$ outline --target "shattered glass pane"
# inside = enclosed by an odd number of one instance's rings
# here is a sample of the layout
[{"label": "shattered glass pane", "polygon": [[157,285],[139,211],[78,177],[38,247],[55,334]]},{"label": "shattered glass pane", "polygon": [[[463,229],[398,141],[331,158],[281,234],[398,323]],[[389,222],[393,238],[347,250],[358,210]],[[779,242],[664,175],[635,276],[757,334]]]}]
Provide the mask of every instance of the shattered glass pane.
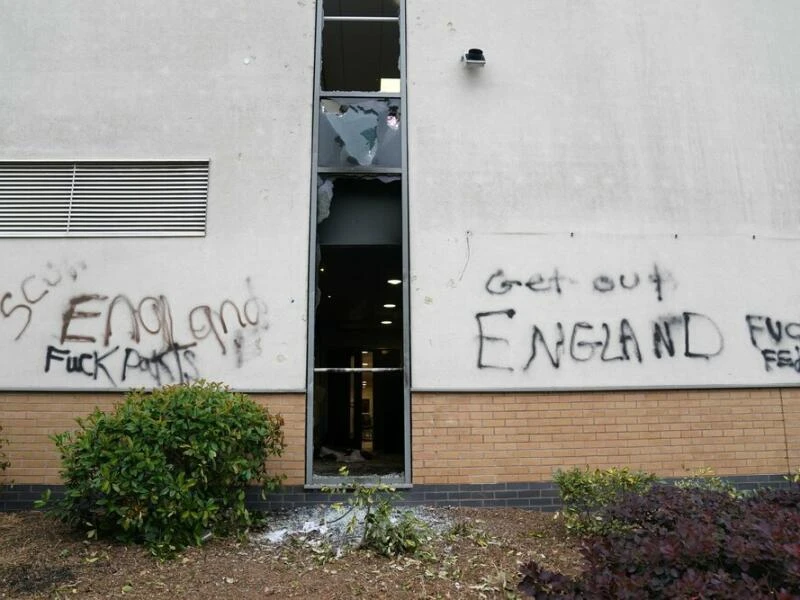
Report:
[{"label": "shattered glass pane", "polygon": [[401,167],[401,130],[399,100],[386,98],[372,99],[342,99],[329,98],[321,100],[319,135],[318,163],[321,167],[362,168],[372,168]]},{"label": "shattered glass pane", "polygon": [[317,181],[317,223],[318,225],[330,216],[330,209],[333,197],[333,187],[334,183],[332,178],[324,179],[318,176]]}]

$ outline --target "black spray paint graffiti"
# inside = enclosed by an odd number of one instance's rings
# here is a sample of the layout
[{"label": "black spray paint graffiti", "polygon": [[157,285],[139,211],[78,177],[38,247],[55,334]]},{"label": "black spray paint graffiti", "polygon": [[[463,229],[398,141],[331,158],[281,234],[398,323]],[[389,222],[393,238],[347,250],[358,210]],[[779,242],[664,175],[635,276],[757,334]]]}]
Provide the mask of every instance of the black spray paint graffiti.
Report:
[{"label": "black spray paint graffiti", "polygon": [[[156,386],[174,383],[184,383],[200,378],[199,372],[195,364],[195,353],[191,350],[197,343],[175,344],[162,351],[154,351],[144,356],[136,348],[126,347],[122,353],[121,369],[119,363],[112,365],[104,362],[111,357],[109,363],[119,356],[120,346],[116,346],[100,355],[96,350],[91,353],[74,353],[69,349],[59,348],[51,345],[47,347],[45,363],[45,373],[50,372],[56,363],[62,362],[65,373],[81,374],[97,381],[100,374],[113,385],[117,385],[115,375],[123,383],[133,373],[141,372],[150,376]],[[109,367],[115,371],[114,375],[110,372]]]},{"label": "black spray paint graffiti", "polygon": [[104,362],[110,356],[115,353],[119,348],[118,346],[100,356],[96,350],[91,353],[72,354],[70,350],[66,349],[60,349],[53,346],[48,346],[46,351],[45,368],[45,372],[49,372],[53,362],[65,362],[65,369],[67,373],[81,373],[97,380],[99,374],[101,373],[114,383],[112,378]]},{"label": "black spray paint graffiti", "polygon": [[744,317],[748,327],[751,344],[761,353],[765,369],[768,373],[774,369],[791,369],[800,374],[800,322],[783,321],[763,315],[749,314]]},{"label": "black spray paint graffiti", "polygon": [[[252,292],[251,281],[247,278],[248,297],[240,304],[228,297],[216,305],[203,304],[192,307],[177,327],[192,339],[187,342],[178,341],[174,316],[169,300],[165,295],[149,296],[134,300],[125,295],[83,294],[71,297],[62,315],[59,339],[61,345],[76,343],[100,344],[103,351],[75,352],[71,349],[48,346],[45,361],[45,373],[62,361],[65,372],[87,376],[96,381],[101,374],[115,386],[118,380],[124,382],[133,373],[147,374],[156,384],[185,382],[200,377],[196,361],[195,346],[211,337],[220,354],[225,356],[233,352],[237,367],[262,354],[261,336],[268,328],[266,303]],[[158,350],[146,350],[138,346],[157,344]],[[115,366],[110,371],[105,359]],[[112,342],[117,342],[110,351]]]},{"label": "black spray paint graffiti", "polygon": [[[524,332],[511,322],[519,314],[515,307],[475,313],[478,330],[477,368],[510,371],[529,371],[539,363],[558,370],[566,360],[576,363],[596,362],[601,363],[635,363],[679,357],[708,361],[723,352],[725,342],[721,330],[710,316],[689,310],[635,323],[629,317],[597,322],[577,319],[568,323],[557,321],[554,325],[526,324]],[[658,303],[664,301],[665,291],[677,289],[677,283],[672,273],[654,262],[649,269],[615,274],[601,273],[593,277],[583,289],[595,295],[627,294],[638,289],[648,289]],[[579,281],[556,267],[547,272],[536,272],[525,280],[508,278],[503,269],[496,269],[485,282],[484,290],[492,296],[501,296],[518,289],[537,294],[548,294],[559,297],[580,285]]]},{"label": "black spray paint graffiti", "polygon": [[[566,285],[573,286],[579,285],[579,281],[560,272],[558,268],[554,268],[551,273],[536,272],[525,280],[507,278],[503,269],[498,269],[490,275],[484,287],[487,292],[492,295],[504,295],[516,288],[526,289],[534,293],[549,293],[559,295],[563,293]],[[677,285],[671,273],[665,270],[655,262],[650,272],[642,276],[637,272],[615,275],[600,273],[591,280],[591,289],[595,292],[601,294],[607,294],[616,290],[632,291],[639,287],[645,279],[652,287],[658,301],[662,301],[664,293],[669,283],[673,289]]]},{"label": "black spray paint graffiti", "polygon": [[[559,369],[565,357],[579,364],[593,360],[603,363],[622,361],[643,362],[646,354],[634,327],[627,318],[621,318],[618,324],[610,325],[606,322],[595,324],[580,320],[566,326],[560,322],[556,322],[554,335],[548,336],[540,326],[532,324],[525,363],[520,362],[522,371],[528,371],[538,362],[546,361],[553,369]],[[648,329],[652,336],[652,357],[659,359],[680,355],[690,359],[709,359],[720,354],[724,348],[724,340],[721,330],[709,316],[686,310],[679,315],[669,316],[650,322]],[[511,340],[504,336],[487,333],[489,327],[495,319],[505,320],[514,319],[517,313],[514,309],[480,312],[475,315],[478,327],[478,347],[477,368],[484,369],[517,370],[509,361],[503,362],[497,356],[491,357],[493,347],[505,349],[507,355],[511,349]]]},{"label": "black spray paint graffiti", "polygon": [[4,292],[0,298],[0,315],[4,319],[16,319],[20,323],[19,328],[14,340],[19,340],[28,328],[34,315],[35,306],[47,296],[52,289],[60,285],[65,278],[73,282],[77,280],[80,272],[87,270],[86,262],[81,261],[76,263],[63,263],[59,267],[48,261],[44,270],[38,273],[29,274],[21,280],[17,292]]}]

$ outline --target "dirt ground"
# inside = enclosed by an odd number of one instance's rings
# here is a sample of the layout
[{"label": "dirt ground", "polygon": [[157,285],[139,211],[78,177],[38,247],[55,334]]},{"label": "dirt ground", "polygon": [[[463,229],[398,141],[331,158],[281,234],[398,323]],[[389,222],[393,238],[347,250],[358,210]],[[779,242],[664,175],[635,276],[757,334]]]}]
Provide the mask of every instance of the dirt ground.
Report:
[{"label": "dirt ground", "polygon": [[188,549],[170,561],[158,561],[141,547],[128,547],[106,541],[88,541],[38,512],[0,513],[0,598],[172,599],[177,598],[207,599],[294,598],[342,599],[361,598],[454,598],[514,598],[519,564],[533,558],[550,569],[574,575],[582,568],[577,541],[566,536],[560,521],[552,513],[499,509],[441,509],[442,515],[451,525],[431,542],[429,558],[385,558],[363,550],[350,550],[337,557],[323,546],[313,547],[294,539],[275,546],[254,535],[244,540],[214,539],[202,547]]}]

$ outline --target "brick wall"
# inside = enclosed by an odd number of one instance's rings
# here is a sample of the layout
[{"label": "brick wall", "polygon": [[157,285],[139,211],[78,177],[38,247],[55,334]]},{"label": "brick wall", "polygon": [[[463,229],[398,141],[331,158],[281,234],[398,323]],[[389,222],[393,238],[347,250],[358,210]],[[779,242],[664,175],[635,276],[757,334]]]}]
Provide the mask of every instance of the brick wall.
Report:
[{"label": "brick wall", "polygon": [[[59,455],[48,435],[76,428],[75,418],[88,415],[96,407],[106,411],[122,399],[120,394],[25,393],[0,393],[0,424],[4,428],[1,435],[9,442],[3,449],[12,465],[6,472],[6,477],[18,484],[59,484]],[[305,412],[305,396],[299,394],[253,395],[253,399],[284,417],[286,448],[283,456],[272,461],[274,472],[287,474],[286,484],[301,484],[304,478]]]},{"label": "brick wall", "polygon": [[296,485],[303,484],[305,479],[305,408],[306,404],[305,395],[299,394],[251,394],[252,398],[269,409],[271,413],[277,413],[282,415],[284,419],[284,433],[286,446],[283,455],[279,458],[270,461],[272,471],[276,473],[283,473],[287,477],[283,484],[290,485]]},{"label": "brick wall", "polygon": [[[800,468],[800,389],[622,392],[606,393],[450,394],[414,393],[412,400],[412,471],[414,484],[490,484],[550,481],[555,468],[588,465],[600,467],[625,466],[653,471],[664,477],[685,475],[685,468],[713,467],[719,475],[739,476],[782,473]],[[25,393],[0,393],[0,423],[9,442],[4,449],[12,464],[6,477],[20,484],[59,484],[57,453],[48,435],[75,427],[73,418],[89,414],[95,406],[107,411],[121,396],[116,394]],[[305,400],[302,394],[252,394],[256,401],[283,415],[287,446],[283,457],[273,461],[273,470],[287,474],[286,485],[303,484],[305,449]]]},{"label": "brick wall", "polygon": [[782,397],[786,431],[786,442],[787,446],[788,462],[792,472],[796,472],[800,466],[800,389],[794,388],[789,390],[782,390]]},{"label": "brick wall", "polygon": [[483,484],[548,481],[556,468],[590,465],[594,467],[626,466],[651,471],[665,477],[686,475],[686,468],[711,467],[720,475],[741,475],[785,472],[800,465],[800,390],[753,389],[747,390],[671,391],[592,393],[463,394],[417,393],[412,398],[412,434],[413,480],[415,484]]}]

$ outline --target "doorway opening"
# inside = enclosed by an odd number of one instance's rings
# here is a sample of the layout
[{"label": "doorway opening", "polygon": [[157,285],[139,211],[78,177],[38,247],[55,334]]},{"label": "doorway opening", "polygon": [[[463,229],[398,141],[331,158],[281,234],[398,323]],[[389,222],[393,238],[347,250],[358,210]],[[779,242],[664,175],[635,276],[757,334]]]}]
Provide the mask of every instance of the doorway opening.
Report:
[{"label": "doorway opening", "polygon": [[401,482],[405,481],[405,399],[403,258],[402,245],[402,185],[398,178],[366,178],[340,177],[323,179],[318,194],[318,214],[314,330],[312,483],[339,476],[339,468],[346,466],[351,477],[379,478]]}]

